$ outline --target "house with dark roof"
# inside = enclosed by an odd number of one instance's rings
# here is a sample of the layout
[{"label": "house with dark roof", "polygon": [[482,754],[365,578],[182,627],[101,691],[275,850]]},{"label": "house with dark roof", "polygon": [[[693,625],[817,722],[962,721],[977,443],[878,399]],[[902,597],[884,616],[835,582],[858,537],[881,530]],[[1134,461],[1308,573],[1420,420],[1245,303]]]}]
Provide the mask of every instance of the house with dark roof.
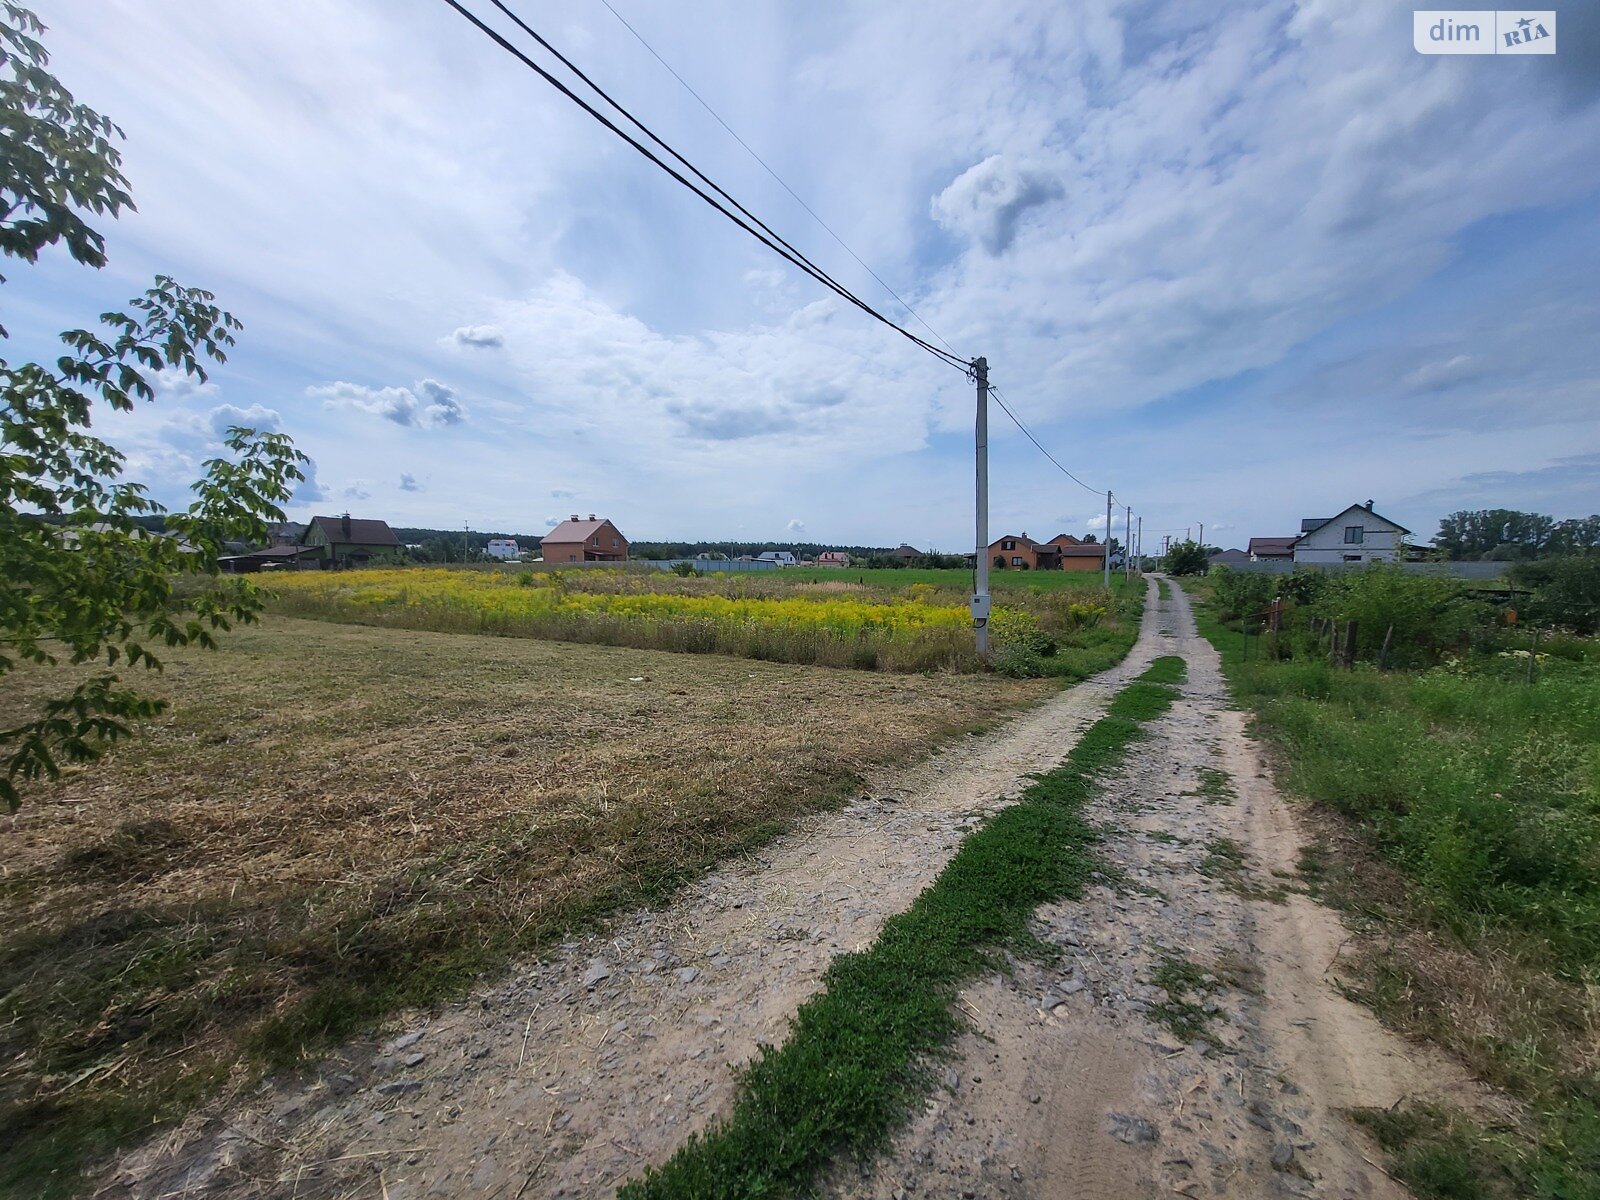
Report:
[{"label": "house with dark roof", "polygon": [[299,561],[324,568],[364,566],[375,559],[399,555],[402,550],[401,543],[385,521],[373,519],[355,519],[346,512],[340,516],[314,516],[302,535],[300,543],[301,548],[317,551],[314,555],[301,555]]},{"label": "house with dark roof", "polygon": [[1250,562],[1252,557],[1246,552],[1235,548],[1230,548],[1209,555],[1207,559],[1208,567],[1220,566],[1233,566]]},{"label": "house with dark roof", "polygon": [[1047,543],[1034,542],[1025,532],[1019,535],[1007,535],[993,542],[988,549],[992,566],[997,569],[1071,570],[1087,571],[1102,570],[1106,545],[1099,543],[1083,543],[1071,535],[1060,534]]},{"label": "house with dark roof", "polygon": [[1296,536],[1285,537],[1253,537],[1249,539],[1246,552],[1250,561],[1268,561],[1273,560],[1288,561],[1293,559]]},{"label": "house with dark roof", "polygon": [[545,563],[622,562],[628,559],[628,541],[611,521],[592,514],[585,520],[574,514],[555,526],[541,541],[542,556]]},{"label": "house with dark roof", "polygon": [[907,565],[923,556],[923,552],[906,543],[901,543],[898,547],[891,551],[889,556]]},{"label": "house with dark roof", "polygon": [[1403,558],[1404,538],[1410,531],[1373,511],[1373,501],[1369,500],[1364,504],[1354,504],[1332,518],[1302,520],[1302,533],[1293,542],[1292,556],[1295,564],[1364,563],[1377,561],[1392,562]]}]

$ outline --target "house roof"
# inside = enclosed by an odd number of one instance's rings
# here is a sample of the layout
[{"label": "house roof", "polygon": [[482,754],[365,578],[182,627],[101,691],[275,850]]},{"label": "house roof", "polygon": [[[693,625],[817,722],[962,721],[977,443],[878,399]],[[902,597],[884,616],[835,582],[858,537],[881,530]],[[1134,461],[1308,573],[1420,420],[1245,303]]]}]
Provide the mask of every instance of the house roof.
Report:
[{"label": "house roof", "polygon": [[907,556],[920,557],[923,553],[914,547],[907,543],[902,543],[891,553],[898,556]]},{"label": "house roof", "polygon": [[1234,547],[1211,555],[1207,558],[1208,564],[1212,565],[1245,562],[1249,560],[1249,554]]},{"label": "house roof", "polygon": [[1062,557],[1090,557],[1099,558],[1104,557],[1106,543],[1083,543],[1074,545],[1062,545],[1056,548]]},{"label": "house roof", "polygon": [[543,537],[542,543],[563,543],[586,542],[603,528],[608,525],[620,535],[620,531],[608,519],[591,517],[586,520],[581,520],[574,516],[558,524]]},{"label": "house roof", "polygon": [[1020,535],[1005,534],[993,540],[990,544],[991,549],[1008,540],[1030,547],[1037,546],[1025,533]]},{"label": "house roof", "polygon": [[1081,540],[1073,535],[1062,533],[1052,538],[1048,544],[1055,545],[1078,545],[1083,544]]},{"label": "house roof", "polygon": [[1298,539],[1297,535],[1285,537],[1253,537],[1249,539],[1247,553],[1251,555],[1282,556],[1292,555],[1293,545]]},{"label": "house roof", "polygon": [[1300,537],[1294,540],[1298,541],[1305,536],[1339,520],[1352,512],[1359,512],[1383,521],[1401,533],[1409,534],[1411,531],[1388,518],[1376,513],[1368,504],[1352,504],[1333,517],[1325,519],[1302,519]]},{"label": "house roof", "polygon": [[382,545],[400,546],[400,542],[385,521],[374,519],[349,519],[349,534],[343,531],[344,516],[313,516],[309,527],[320,527],[329,544]]}]

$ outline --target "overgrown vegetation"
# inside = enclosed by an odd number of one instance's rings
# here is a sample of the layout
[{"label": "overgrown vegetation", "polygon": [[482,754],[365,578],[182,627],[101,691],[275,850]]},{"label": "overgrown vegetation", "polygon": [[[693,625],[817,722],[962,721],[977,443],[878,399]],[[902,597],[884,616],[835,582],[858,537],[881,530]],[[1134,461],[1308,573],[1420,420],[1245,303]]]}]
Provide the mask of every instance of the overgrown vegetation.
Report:
[{"label": "overgrown vegetation", "polygon": [[840,1152],[865,1156],[877,1148],[932,1083],[927,1065],[959,1028],[953,1007],[959,985],[994,962],[997,950],[1032,948],[1028,920],[1039,903],[1079,895],[1093,868],[1090,848],[1097,835],[1081,812],[1102,778],[1141,736],[1139,725],[1164,713],[1177,693],[1168,685],[1182,678],[1182,659],[1166,658],[1118,695],[1107,714],[1085,733],[1062,766],[1040,777],[1017,802],[968,839],[937,879],[906,912],[889,920],[871,950],[837,957],[824,979],[823,991],[800,1008],[783,1047],[765,1052],[747,1070],[732,1114],[724,1123],[684,1146],[669,1163],[619,1191],[626,1200],[752,1198],[792,1194]]},{"label": "overgrown vegetation", "polygon": [[[277,610],[288,614],[392,627],[544,638],[870,670],[911,671],[988,669],[976,653],[962,572],[896,571],[896,587],[809,579],[789,573],[682,575],[651,570],[597,569],[554,571],[411,569],[287,574],[277,579]],[[1115,594],[1093,586],[1011,589],[992,620],[997,666],[1005,675],[1080,679],[1111,666],[1126,653],[1137,633],[1139,591],[1120,582]]]},{"label": "overgrown vegetation", "polygon": [[1183,1042],[1192,1042],[1202,1038],[1212,1039],[1213,1007],[1209,997],[1219,989],[1220,981],[1177,953],[1163,952],[1151,983],[1165,991],[1165,997],[1151,1005],[1148,1014],[1153,1021],[1164,1026]]},{"label": "overgrown vegetation", "polygon": [[[1051,685],[978,675],[887,676],[708,658],[606,648],[389,631],[276,618],[235,635],[217,655],[179,650],[152,684],[171,712],[101,762],[69,772],[10,821],[0,899],[7,914],[0,955],[0,1195],[36,1200],[78,1193],[81,1169],[118,1144],[180,1117],[217,1085],[313,1055],[398,1009],[441,1002],[507,961],[615,906],[656,900],[705,865],[769,838],[798,814],[837,802],[868,768],[918,755],[942,736],[976,726],[1047,693]],[[52,672],[23,669],[8,677],[0,720],[53,685]]]},{"label": "overgrown vegetation", "polygon": [[[1600,986],[1600,647],[1588,640],[1547,631],[1534,652],[1532,635],[1446,582],[1376,569],[1307,581],[1279,576],[1277,587],[1303,587],[1277,650],[1245,661],[1241,635],[1224,624],[1251,610],[1256,578],[1216,573],[1197,592],[1210,600],[1200,623],[1219,649],[1236,696],[1254,710],[1260,732],[1280,748],[1280,779],[1290,790],[1331,807],[1361,836],[1338,869],[1356,879],[1343,888],[1379,937],[1364,962],[1362,991],[1385,1019],[1448,1045],[1484,1077],[1527,1101],[1527,1126],[1515,1137],[1491,1137],[1460,1116],[1389,1115],[1384,1135],[1401,1150],[1396,1169],[1424,1195],[1571,1197],[1600,1195],[1600,1052],[1594,999]],[[1381,634],[1392,626],[1388,659],[1410,670],[1377,670],[1381,648],[1363,634],[1355,670],[1337,669],[1303,623],[1350,614]]]}]

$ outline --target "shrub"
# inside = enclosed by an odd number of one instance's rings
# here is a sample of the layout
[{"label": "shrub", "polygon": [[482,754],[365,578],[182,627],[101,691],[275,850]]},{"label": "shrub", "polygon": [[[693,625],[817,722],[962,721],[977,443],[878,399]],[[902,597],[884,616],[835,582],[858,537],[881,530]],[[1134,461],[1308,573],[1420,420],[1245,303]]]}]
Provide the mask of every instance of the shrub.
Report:
[{"label": "shrub", "polygon": [[1322,587],[1322,596],[1310,607],[1310,615],[1342,623],[1356,621],[1356,658],[1376,662],[1389,630],[1393,629],[1387,663],[1398,666],[1422,666],[1437,662],[1443,650],[1465,647],[1476,629],[1486,623],[1486,608],[1468,599],[1460,581],[1436,576],[1407,574],[1396,566],[1376,562],[1361,570],[1329,576]]},{"label": "shrub", "polygon": [[1203,546],[1192,540],[1171,545],[1165,559],[1165,569],[1167,573],[1176,576],[1205,574],[1207,567],[1207,557]]},{"label": "shrub", "polygon": [[1278,577],[1234,571],[1225,566],[1218,566],[1209,573],[1219,616],[1226,621],[1237,620],[1257,614],[1269,604],[1278,591]]},{"label": "shrub", "polygon": [[1580,634],[1589,635],[1600,631],[1600,553],[1589,551],[1520,565],[1511,572],[1514,582],[1533,589],[1535,594],[1529,607],[1529,615],[1533,620],[1567,627]]},{"label": "shrub", "polygon": [[676,562],[671,568],[672,573],[680,577],[686,578],[693,577],[697,578],[700,577],[700,573],[691,563],[685,562]]}]

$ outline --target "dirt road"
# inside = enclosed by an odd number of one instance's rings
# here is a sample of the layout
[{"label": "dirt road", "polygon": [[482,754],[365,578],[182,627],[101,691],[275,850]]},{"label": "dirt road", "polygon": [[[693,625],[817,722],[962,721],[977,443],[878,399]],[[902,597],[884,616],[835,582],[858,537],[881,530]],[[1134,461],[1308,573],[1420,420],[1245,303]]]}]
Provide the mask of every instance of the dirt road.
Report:
[{"label": "dirt road", "polygon": [[[1076,1197],[1402,1194],[1368,1163],[1338,1109],[1458,1086],[1453,1073],[1395,1040],[1335,990],[1338,919],[1287,889],[1299,847],[1286,808],[1267,782],[1238,714],[1226,709],[1214,653],[1196,636],[1182,593],[1158,605],[1152,584],[1140,640],[1127,662],[1008,723],[871,786],[864,797],[689,887],[664,911],[634,913],[436,1014],[418,1014],[380,1041],[350,1045],[307,1078],[276,1082],[246,1104],[215,1108],[121,1161],[107,1196],[521,1197],[606,1195],[730,1107],[735,1067],[782,1033],[837,951],[862,947],[941,870],[965,834],[1038,772],[1059,761],[1119,686],[1161,653],[1182,653],[1191,668],[1183,696],[1097,810],[1123,881],[1039,914],[1038,932],[1063,952],[1052,966],[1028,963],[971,989],[962,1002],[974,1030],[958,1044],[941,1090],[874,1170],[835,1177],[834,1194]],[[1237,796],[1201,795],[1202,768],[1227,771]],[[1152,980],[1192,982],[1176,1001]]]}]

